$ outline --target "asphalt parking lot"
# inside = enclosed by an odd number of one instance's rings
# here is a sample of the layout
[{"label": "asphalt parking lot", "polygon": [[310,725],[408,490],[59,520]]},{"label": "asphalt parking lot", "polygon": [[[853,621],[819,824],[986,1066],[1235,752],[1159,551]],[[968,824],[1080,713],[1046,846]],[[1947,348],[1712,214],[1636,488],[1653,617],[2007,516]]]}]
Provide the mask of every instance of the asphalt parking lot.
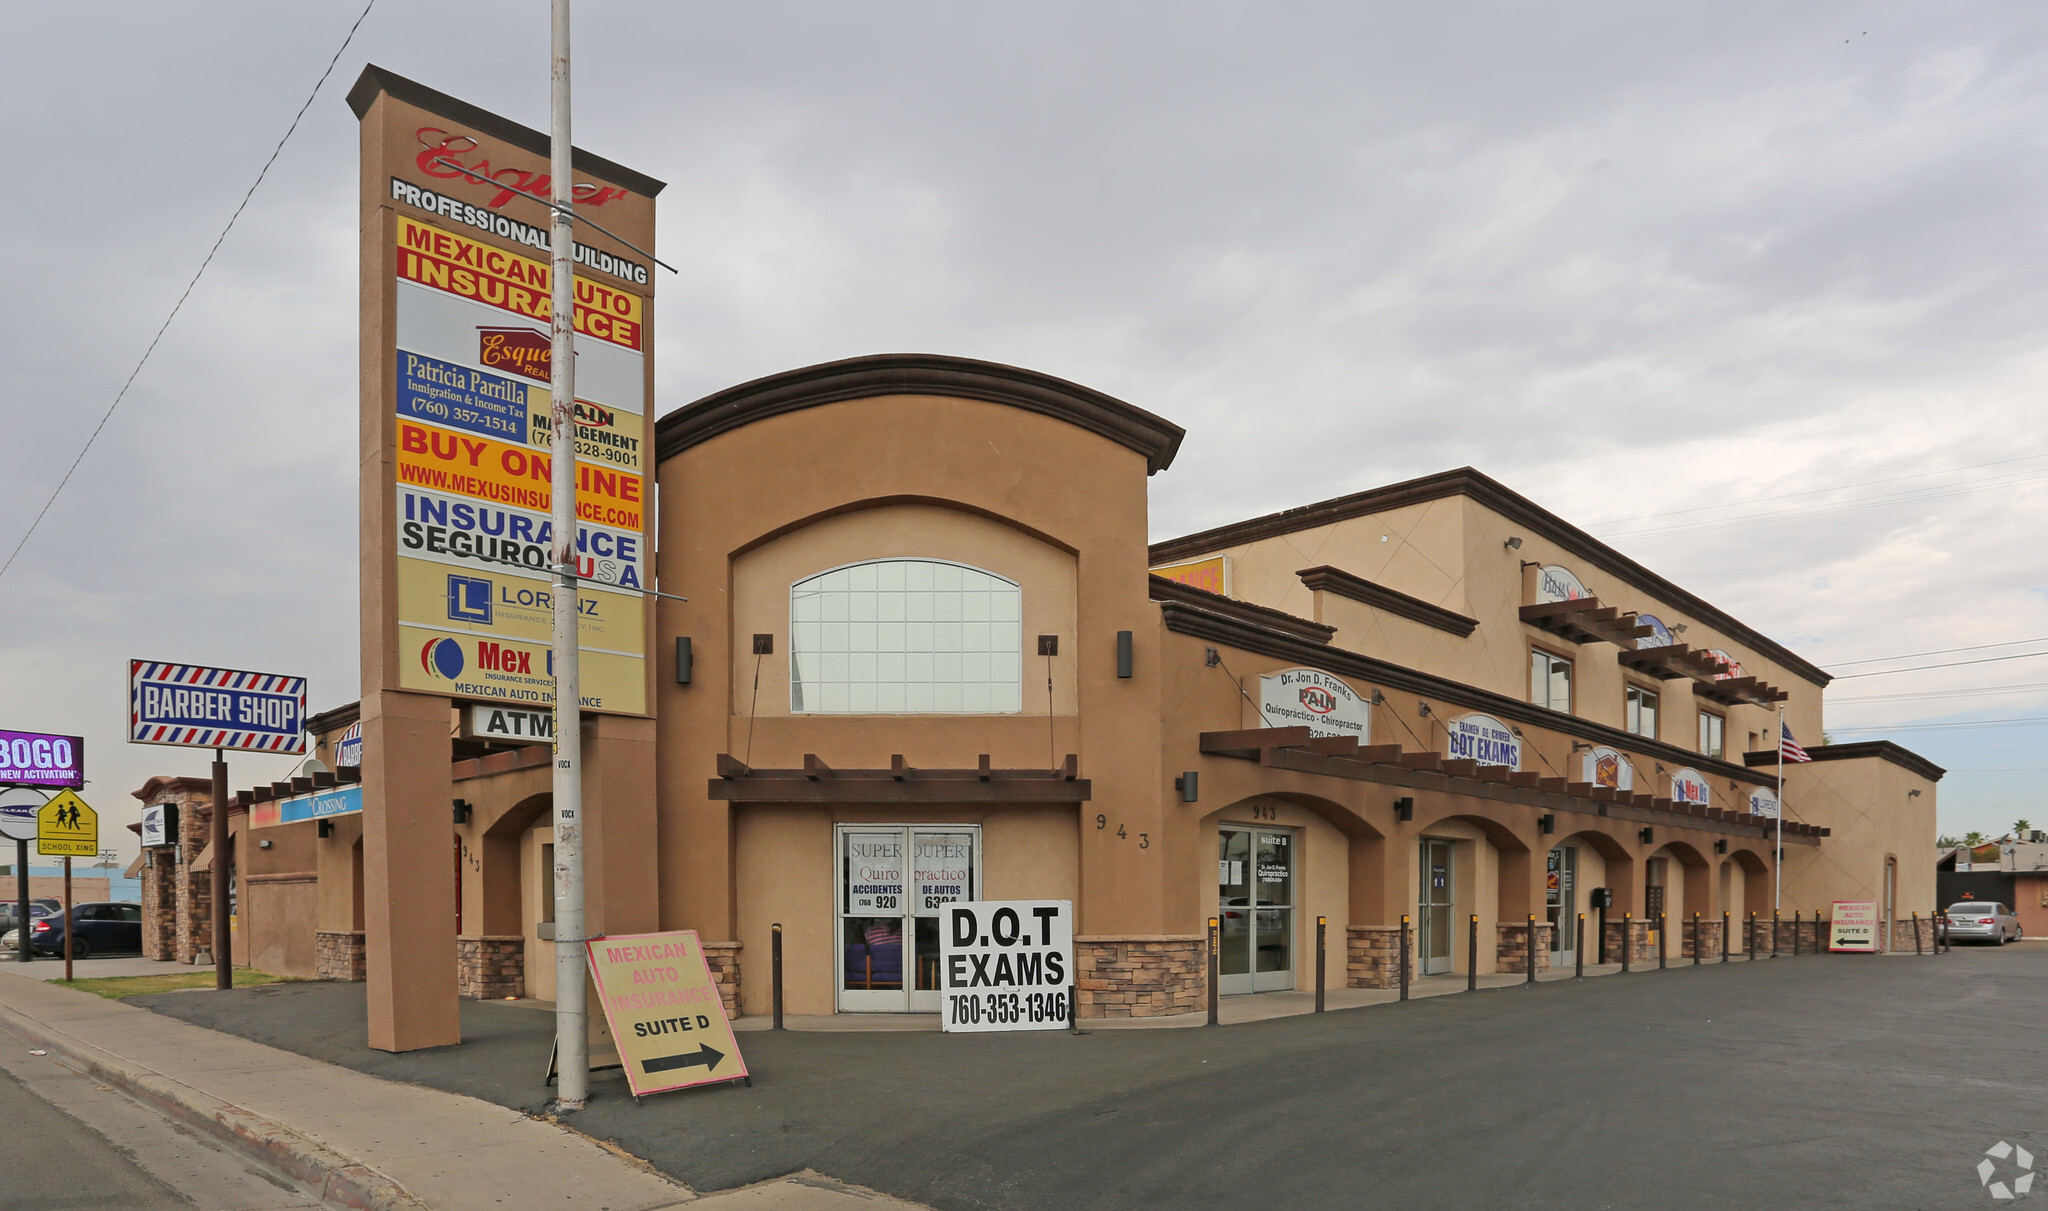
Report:
[{"label": "asphalt parking lot", "polygon": [[[2048,1051],[2039,1042],[2048,995],[2048,942],[1927,957],[1811,956],[1520,987],[1212,1029],[958,1036],[923,1033],[746,1033],[741,1038],[756,1084],[662,1095],[635,1106],[616,1072],[594,1076],[595,1102],[572,1123],[707,1191],[810,1168],[940,1208],[1549,1207],[1982,1207],[1995,1205],[1976,1168],[2001,1139],[2048,1154]],[[361,1070],[531,1110],[543,1105],[552,1018],[530,1009],[465,1001],[463,1047],[393,1056],[365,1049],[362,984],[304,984],[135,998],[131,1003]],[[2016,1152],[1997,1164],[1997,1180],[2018,1177]]]}]

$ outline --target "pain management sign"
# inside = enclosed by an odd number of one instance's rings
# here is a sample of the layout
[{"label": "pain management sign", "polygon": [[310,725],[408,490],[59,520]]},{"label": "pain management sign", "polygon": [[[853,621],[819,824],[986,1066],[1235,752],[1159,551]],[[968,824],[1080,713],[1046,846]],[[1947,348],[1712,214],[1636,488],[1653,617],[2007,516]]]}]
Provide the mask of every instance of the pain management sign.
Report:
[{"label": "pain management sign", "polygon": [[130,660],[130,742],[192,747],[293,754],[305,753],[306,678],[142,660]]}]

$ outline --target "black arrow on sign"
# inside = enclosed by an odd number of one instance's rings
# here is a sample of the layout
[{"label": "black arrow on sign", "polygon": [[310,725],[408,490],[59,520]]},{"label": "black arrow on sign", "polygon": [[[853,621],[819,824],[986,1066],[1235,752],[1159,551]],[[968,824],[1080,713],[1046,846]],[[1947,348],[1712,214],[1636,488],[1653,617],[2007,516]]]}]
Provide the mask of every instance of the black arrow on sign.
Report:
[{"label": "black arrow on sign", "polygon": [[724,1053],[704,1044],[695,1052],[653,1058],[642,1062],[643,1071],[653,1073],[702,1065],[708,1073],[724,1058]]}]

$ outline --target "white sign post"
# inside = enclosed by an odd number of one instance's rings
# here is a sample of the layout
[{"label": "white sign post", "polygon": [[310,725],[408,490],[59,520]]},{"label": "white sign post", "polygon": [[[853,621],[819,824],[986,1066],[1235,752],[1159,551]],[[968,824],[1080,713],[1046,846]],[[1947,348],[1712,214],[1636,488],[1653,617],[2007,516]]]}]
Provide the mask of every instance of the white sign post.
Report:
[{"label": "white sign post", "polygon": [[1075,966],[1072,901],[976,901],[945,904],[940,914],[941,1025],[944,1032],[979,1032],[1066,1029],[1073,1009]]}]

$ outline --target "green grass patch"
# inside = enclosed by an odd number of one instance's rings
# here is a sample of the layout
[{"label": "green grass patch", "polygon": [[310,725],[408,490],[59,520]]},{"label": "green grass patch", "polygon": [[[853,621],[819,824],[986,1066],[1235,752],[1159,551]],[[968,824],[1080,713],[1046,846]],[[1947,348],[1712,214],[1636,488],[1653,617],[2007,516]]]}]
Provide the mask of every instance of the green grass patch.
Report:
[{"label": "green grass patch", "polygon": [[[111,999],[120,999],[132,996],[184,990],[212,990],[215,986],[215,973],[210,967],[200,970],[161,975],[89,978],[50,981],[55,984],[78,989]],[[235,968],[232,974],[233,986],[238,988],[289,982],[293,979],[247,968]]]}]

